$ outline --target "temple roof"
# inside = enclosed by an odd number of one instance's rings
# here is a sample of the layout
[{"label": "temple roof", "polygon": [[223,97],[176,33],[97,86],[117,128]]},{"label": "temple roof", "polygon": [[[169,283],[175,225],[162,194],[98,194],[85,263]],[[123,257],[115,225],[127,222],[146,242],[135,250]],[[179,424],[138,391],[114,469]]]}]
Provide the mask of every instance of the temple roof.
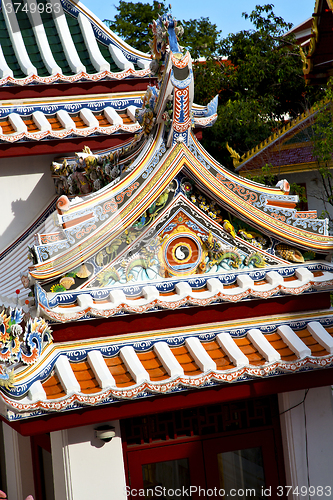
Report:
[{"label": "temple roof", "polygon": [[76,96],[68,99],[51,98],[42,100],[34,99],[8,103],[4,100],[0,106],[0,142],[17,143],[15,142],[37,141],[78,137],[86,137],[100,135],[109,135],[119,133],[128,133],[132,134],[142,129],[135,116],[135,110],[141,106],[141,98],[145,92],[132,92],[128,94]]},{"label": "temple roof", "polygon": [[272,164],[272,173],[281,173],[282,175],[299,171],[306,171],[318,168],[317,162],[312,153],[313,145],[311,140],[313,133],[311,128],[314,122],[317,111],[312,109],[298,116],[296,119],[290,121],[265,140],[246,153],[244,158],[237,162],[236,169],[243,176],[248,172],[254,175],[261,172],[262,167],[268,164]]},{"label": "temple roof", "polygon": [[[107,136],[117,134],[133,134],[141,130],[141,125],[137,122],[136,110],[142,107],[142,99],[146,92],[117,92],[119,93],[82,95],[63,98],[58,97],[41,99],[36,98],[30,99],[22,99],[0,102],[0,143],[15,143],[31,141],[39,141],[57,139],[70,139],[78,137],[82,138],[101,135]],[[215,116],[207,116],[207,106],[196,105],[193,109],[193,115],[194,125],[199,128],[211,125]]]},{"label": "temple roof", "polygon": [[[234,174],[215,161],[196,139],[192,128],[210,126],[216,121],[217,97],[204,107],[193,105],[194,85],[191,56],[178,45],[179,27],[169,12],[152,25],[154,37],[152,69],[155,85],[148,86],[146,94],[132,93],[21,100],[1,104],[1,118],[11,129],[2,128],[0,139],[6,142],[44,141],[131,131],[131,136],[95,153],[88,146],[74,155],[52,161],[51,170],[58,197],[0,257],[4,306],[0,313],[0,411],[7,420],[19,420],[63,410],[71,410],[157,395],[333,367],[333,322],[331,310],[275,314],[282,310],[301,311],[311,302],[311,307],[329,307],[329,292],[333,290],[333,238],[328,233],[327,220],[318,219],[315,211],[296,211],[298,197],[290,195],[286,179],[271,188]],[[41,82],[60,82],[67,76],[49,42],[40,50],[51,25],[69,33],[76,45],[81,64],[95,66],[91,75],[73,74],[78,80],[116,77],[101,65],[111,56],[138,64],[147,57],[123,45],[121,55],[113,48],[120,42],[79,4],[65,1],[59,15],[52,11],[40,30],[31,29],[41,22],[19,10],[11,21],[3,10],[3,22],[12,30],[9,35],[15,56],[11,61],[6,50],[0,64],[14,72],[26,66],[26,75],[4,76],[7,85]],[[309,118],[305,115],[283,132],[291,144]],[[274,315],[244,320],[246,304],[231,305],[246,300],[253,316],[268,314],[265,299]],[[173,310],[177,328],[155,326]],[[184,319],[185,308],[195,308],[202,321]],[[15,297],[15,286],[20,278],[27,291]],[[64,64],[75,58],[69,42]],[[53,59],[61,68],[61,75],[51,69]],[[123,71],[126,76],[138,74],[136,68]],[[26,244],[31,263],[24,266]],[[93,65],[91,46],[100,66]],[[205,315],[210,310],[217,314],[209,321]],[[52,340],[51,324],[58,335]],[[234,318],[238,320],[220,322],[220,318]],[[227,315],[225,303],[234,314]],[[66,51],[61,41],[56,48]],[[73,36],[79,33],[84,42]]]},{"label": "temple roof", "polygon": [[285,295],[296,296],[302,294],[320,292],[333,289],[333,266],[319,262],[306,265],[282,266],[276,267],[272,266],[267,269],[230,272],[226,275],[220,274],[182,279],[173,279],[163,280],[158,283],[150,282],[144,284],[140,283],[134,287],[129,283],[125,286],[106,287],[102,289],[69,291],[65,293],[55,293],[48,297],[40,286],[37,290],[38,313],[52,321],[65,323],[79,320],[117,317],[127,314],[138,314],[168,310],[173,311],[180,308],[206,306],[211,304],[234,303],[244,300],[257,299],[266,299]]},{"label": "temple roof", "polygon": [[[35,279],[46,279],[65,272],[78,262],[85,260],[132,225],[162,194],[179,173],[184,170],[189,178],[229,211],[261,229],[288,243],[293,243],[315,251],[330,252],[333,240],[328,234],[325,220],[316,219],[316,212],[297,212],[295,208],[298,198],[284,193],[281,189],[264,186],[249,180],[238,177],[222,167],[209,156],[192,135],[189,146],[180,143],[167,150],[163,138],[163,128],[159,127],[154,137],[148,140],[141,154],[122,175],[111,184],[86,198],[76,198],[71,201],[65,197],[59,199],[58,207],[59,215],[58,220],[60,231],[49,240],[44,237],[36,237],[36,265],[30,270]],[[82,223],[88,226],[90,231],[81,232]],[[179,190],[185,194],[186,186]],[[80,248],[80,254],[74,249]],[[284,213],[277,217],[279,211]]]},{"label": "temple roof", "polygon": [[333,289],[332,268],[328,262],[316,261],[333,250],[333,239],[327,234],[326,221],[316,218],[316,212],[298,212],[294,209],[297,197],[287,195],[279,188],[271,188],[238,177],[224,169],[210,157],[191,134],[188,145],[181,143],[166,150],[162,124],[148,140],[129,168],[104,188],[85,197],[75,197],[72,201],[64,195],[58,199],[54,231],[35,235],[34,263],[29,269],[31,283],[35,283],[37,314],[53,321],[65,322],[112,316],[129,313],[134,314],[183,307],[201,306],[228,301],[233,302],[286,294],[294,295]]},{"label": "temple roof", "polygon": [[43,0],[39,1],[31,0],[28,4],[22,1],[14,2],[10,0],[2,3],[0,14],[0,86],[63,83],[72,83],[81,81],[98,81],[104,79],[114,79],[118,80],[135,77],[144,77],[150,74],[149,66],[150,60],[149,55],[131,48],[112,32],[80,2],[69,0],[50,1]]},{"label": "temple roof", "polygon": [[329,77],[333,75],[333,56],[332,49],[333,35],[332,31],[333,25],[333,0],[316,0],[313,17],[312,32],[309,48],[305,56],[303,53],[304,76],[309,83],[322,85],[326,83]]},{"label": "temple roof", "polygon": [[17,420],[40,416],[50,412],[77,409],[87,406],[93,406],[133,400],[149,396],[171,394],[175,392],[273,377],[313,370],[330,368],[333,364],[333,323],[332,312],[310,313],[281,315],[272,319],[260,318],[194,326],[177,329],[167,329],[93,340],[58,344],[48,343],[43,349],[37,362],[27,367],[18,367],[15,371],[14,386],[2,389],[2,414],[9,420]]},{"label": "temple roof", "polygon": [[311,17],[309,18],[298,25],[293,27],[283,36],[287,36],[291,34],[293,34],[294,35],[298,44],[303,48],[308,46],[312,37],[312,30],[313,18]]},{"label": "temple roof", "polygon": [[[252,269],[266,269],[261,279],[266,280],[265,291],[271,295],[284,287],[293,293],[299,286],[283,286],[281,275],[290,262],[302,265],[309,260],[315,263],[333,251],[333,238],[328,235],[327,220],[317,219],[315,211],[301,212],[296,210],[297,196],[289,196],[289,184],[284,181],[274,188],[261,185],[233,174],[217,163],[198,142],[192,132],[194,126],[211,126],[216,118],[217,97],[205,107],[193,105],[194,86],[191,57],[188,52],[182,53],[175,35],[177,28],[170,14],[158,20],[161,30],[154,30],[155,41],[152,67],[159,86],[149,86],[145,94],[135,93],[79,96],[67,99],[48,98],[13,102],[0,110],[15,132],[2,134],[9,141],[49,139],[54,135],[64,138],[79,135],[107,134],[130,128],[132,132],[141,130],[134,138],[104,153],[94,154],[87,147],[73,159],[68,158],[52,164],[52,171],[60,197],[56,205],[57,209],[36,232],[33,245],[29,251],[32,262],[25,280],[27,286],[34,288],[37,311],[49,318],[63,321],[86,317],[97,297],[105,297],[100,313],[106,316],[119,312],[119,308],[135,312],[135,306],[128,302],[125,291],[131,281],[135,281],[137,300],[143,289],[145,310],[152,308],[152,302],[171,305],[179,302],[177,287],[182,289],[187,281],[185,297],[191,296],[189,280],[200,277],[209,291],[202,292],[209,303],[217,300],[237,300],[258,294],[258,288],[253,288]],[[237,285],[232,293],[222,290],[227,273]],[[169,283],[168,291],[175,296],[166,300],[160,296],[165,278]],[[305,269],[307,288],[315,289],[316,283],[310,270]],[[289,126],[289,132],[310,117],[306,116]],[[281,270],[278,279],[270,278],[269,271]],[[332,280],[328,277],[320,279],[328,289]],[[15,249],[7,255],[7,261],[14,261]],[[51,120],[63,127],[58,130],[52,130]],[[172,51],[164,44],[167,39],[172,39]],[[26,121],[40,131],[29,131]],[[103,119],[109,125],[96,127]],[[220,286],[211,285],[216,277]],[[63,306],[70,307],[65,314]]]}]

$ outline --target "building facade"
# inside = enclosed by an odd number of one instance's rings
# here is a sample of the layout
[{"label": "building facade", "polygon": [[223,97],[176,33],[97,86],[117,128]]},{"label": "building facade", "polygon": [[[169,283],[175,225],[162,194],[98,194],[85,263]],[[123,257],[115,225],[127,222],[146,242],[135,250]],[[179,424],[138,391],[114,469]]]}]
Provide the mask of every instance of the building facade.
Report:
[{"label": "building facade", "polygon": [[1,186],[4,209],[0,267],[2,271],[0,328],[2,449],[1,486],[11,500],[32,494],[36,500],[151,498],[267,498],[314,498],[331,495],[333,340],[333,319],[329,296],[333,288],[332,243],[325,220],[318,219],[314,211],[296,211],[297,197],[290,195],[287,181],[273,188],[244,179],[223,168],[203,148],[194,134],[203,127],[212,126],[216,117],[217,99],[205,107],[193,103],[194,84],[190,54],[179,47],[180,28],[169,12],[153,23],[152,58],[125,45],[80,3],[67,0],[37,12],[36,2],[23,3],[16,12],[8,7],[1,9]]}]

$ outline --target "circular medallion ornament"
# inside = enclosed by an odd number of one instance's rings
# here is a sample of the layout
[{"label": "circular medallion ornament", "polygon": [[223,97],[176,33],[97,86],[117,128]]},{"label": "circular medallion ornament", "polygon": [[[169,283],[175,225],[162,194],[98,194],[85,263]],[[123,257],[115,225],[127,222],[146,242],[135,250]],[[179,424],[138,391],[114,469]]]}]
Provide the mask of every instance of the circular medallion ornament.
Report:
[{"label": "circular medallion ornament", "polygon": [[184,263],[188,261],[192,254],[192,250],[190,244],[186,242],[177,241],[175,246],[173,246],[172,251],[172,256],[174,260],[180,263]]},{"label": "circular medallion ornament", "polygon": [[197,268],[201,263],[205,256],[202,247],[202,243],[199,237],[193,232],[188,230],[187,226],[178,226],[177,230],[172,232],[163,244],[159,254],[159,260],[162,260],[165,267],[171,275],[182,275],[195,273]]}]

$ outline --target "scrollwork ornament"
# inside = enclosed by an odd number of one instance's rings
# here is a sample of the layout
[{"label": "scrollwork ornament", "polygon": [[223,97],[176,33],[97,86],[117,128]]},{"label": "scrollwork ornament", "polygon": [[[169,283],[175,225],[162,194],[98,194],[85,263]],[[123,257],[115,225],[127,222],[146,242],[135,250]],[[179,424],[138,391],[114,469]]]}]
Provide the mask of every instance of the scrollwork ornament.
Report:
[{"label": "scrollwork ornament", "polygon": [[185,342],[185,338],[181,336],[177,337],[169,338],[167,340],[167,344],[172,345],[181,345]]},{"label": "scrollwork ornament", "polygon": [[64,249],[68,249],[70,245],[69,245],[68,241],[64,240],[66,241],[61,241],[57,243],[53,244],[49,244],[46,246],[41,246],[37,247],[37,250],[43,261],[48,260],[54,253],[58,253],[60,249],[61,250]]},{"label": "scrollwork ornament", "polygon": [[0,314],[0,385],[13,386],[13,378],[8,370],[8,366],[20,363],[28,365],[34,364],[40,356],[43,349],[53,341],[52,334],[47,322],[41,318],[30,318],[26,319],[22,309],[21,308],[7,309],[4,308]]},{"label": "scrollwork ornament", "polygon": [[84,360],[87,356],[87,351],[85,350],[75,350],[77,351],[72,351],[68,353],[68,357],[72,360],[76,361],[80,361]]},{"label": "scrollwork ornament", "polygon": [[216,333],[207,333],[203,334],[200,334],[198,337],[200,341],[205,341],[214,340],[216,336]]},{"label": "scrollwork ornament", "polygon": [[150,341],[142,341],[134,344],[133,347],[138,350],[143,351],[147,350],[152,346],[152,342]]},{"label": "scrollwork ornament", "polygon": [[103,353],[106,357],[110,357],[113,356],[119,352],[121,347],[119,344],[118,346],[112,345],[113,346],[102,347],[101,349],[102,355]]}]

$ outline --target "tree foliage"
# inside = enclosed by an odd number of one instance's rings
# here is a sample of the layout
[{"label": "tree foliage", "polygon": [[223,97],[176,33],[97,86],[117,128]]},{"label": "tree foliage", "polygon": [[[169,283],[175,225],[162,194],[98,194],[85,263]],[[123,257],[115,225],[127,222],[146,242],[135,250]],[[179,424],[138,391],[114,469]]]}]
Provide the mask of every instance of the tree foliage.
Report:
[{"label": "tree foliage", "polygon": [[[215,85],[207,84],[205,102],[203,98],[204,89],[196,86],[195,100],[203,104],[210,100],[218,87],[219,97],[218,120],[213,128],[205,130],[203,142],[205,146],[221,163],[231,167],[231,160],[225,146],[226,142],[241,155],[268,137],[287,119],[295,117],[313,104],[321,94],[321,89],[306,87],[303,75],[301,59],[298,46],[292,35],[285,35],[292,25],[274,14],[272,3],[256,7],[256,8],[249,14],[243,13],[244,17],[253,23],[254,28],[234,34],[231,34],[222,41],[221,52],[227,58],[227,62],[222,62]],[[196,83],[209,79],[209,70],[217,63],[211,59],[204,67],[195,66]]]},{"label": "tree foliage", "polygon": [[324,215],[329,217],[332,223],[333,219],[327,209],[329,204],[333,208],[333,175],[332,171],[333,155],[333,77],[329,80],[325,95],[325,104],[322,102],[317,103],[314,107],[316,113],[314,122],[312,128],[313,155],[317,162],[318,166],[318,171],[322,181],[323,189],[320,194],[320,198],[323,202],[326,209]]},{"label": "tree foliage", "polygon": [[211,22],[208,18],[201,17],[200,19],[196,20],[191,19],[187,21],[184,20],[180,21],[184,29],[184,33],[180,42],[180,44],[186,48],[191,53],[192,59],[196,60],[200,58],[215,58],[220,56],[221,50],[222,39],[221,37],[222,31],[217,29],[217,25]]},{"label": "tree foliage", "polygon": [[264,6],[258,6],[249,14],[244,13],[243,16],[254,24],[255,29],[229,35],[223,42],[222,51],[231,63],[237,68],[230,83],[230,98],[255,99],[259,96],[270,101],[269,105],[274,115],[279,116],[284,113],[299,114],[299,100],[304,88],[304,82],[299,49],[291,36],[282,37],[284,33],[291,28],[291,23],[287,23],[280,17],[274,15],[273,6],[269,4]]},{"label": "tree foliage", "polygon": [[[161,15],[167,12],[168,8],[164,3],[154,0],[152,4],[140,2],[136,3],[123,0],[119,0],[119,5],[116,7],[117,13],[114,20],[103,19],[109,28],[117,34],[130,45],[135,48],[144,52],[149,52],[149,42],[152,38],[152,32],[149,25]],[[180,43],[185,48],[190,51],[192,58],[196,59],[200,57],[216,57],[220,54],[221,40],[221,31],[217,29],[216,24],[210,22],[208,18],[200,18],[180,21],[184,29],[184,34]]]},{"label": "tree foliage", "polygon": [[152,33],[149,27],[153,20],[157,18],[159,14],[162,15],[168,10],[163,3],[154,0],[152,5],[148,3],[144,3],[140,2],[136,3],[123,0],[119,0],[119,4],[116,8],[118,12],[113,20],[104,19],[103,21],[107,24],[109,28],[117,34],[132,47],[144,52],[149,52],[149,42],[152,37]]},{"label": "tree foliage", "polygon": [[[218,118],[213,128],[204,130],[203,144],[210,153],[224,165],[232,168],[232,162],[226,147],[226,142],[241,155],[265,139],[288,118],[293,118],[313,104],[321,95],[321,90],[305,85],[299,48],[292,36],[286,34],[291,27],[290,23],[275,15],[272,3],[258,6],[248,14],[243,12],[243,17],[253,24],[253,28],[229,35],[223,39],[216,25],[207,18],[193,19],[180,21],[184,29],[184,35],[178,43],[190,51],[194,60],[195,102],[199,104],[207,104],[217,93],[219,97]],[[161,14],[167,12],[167,6],[154,0],[153,4],[120,0],[114,21],[108,21],[109,27],[132,46],[143,51],[149,51],[148,41],[153,37],[148,25]],[[199,62],[198,58],[206,58]]]}]

